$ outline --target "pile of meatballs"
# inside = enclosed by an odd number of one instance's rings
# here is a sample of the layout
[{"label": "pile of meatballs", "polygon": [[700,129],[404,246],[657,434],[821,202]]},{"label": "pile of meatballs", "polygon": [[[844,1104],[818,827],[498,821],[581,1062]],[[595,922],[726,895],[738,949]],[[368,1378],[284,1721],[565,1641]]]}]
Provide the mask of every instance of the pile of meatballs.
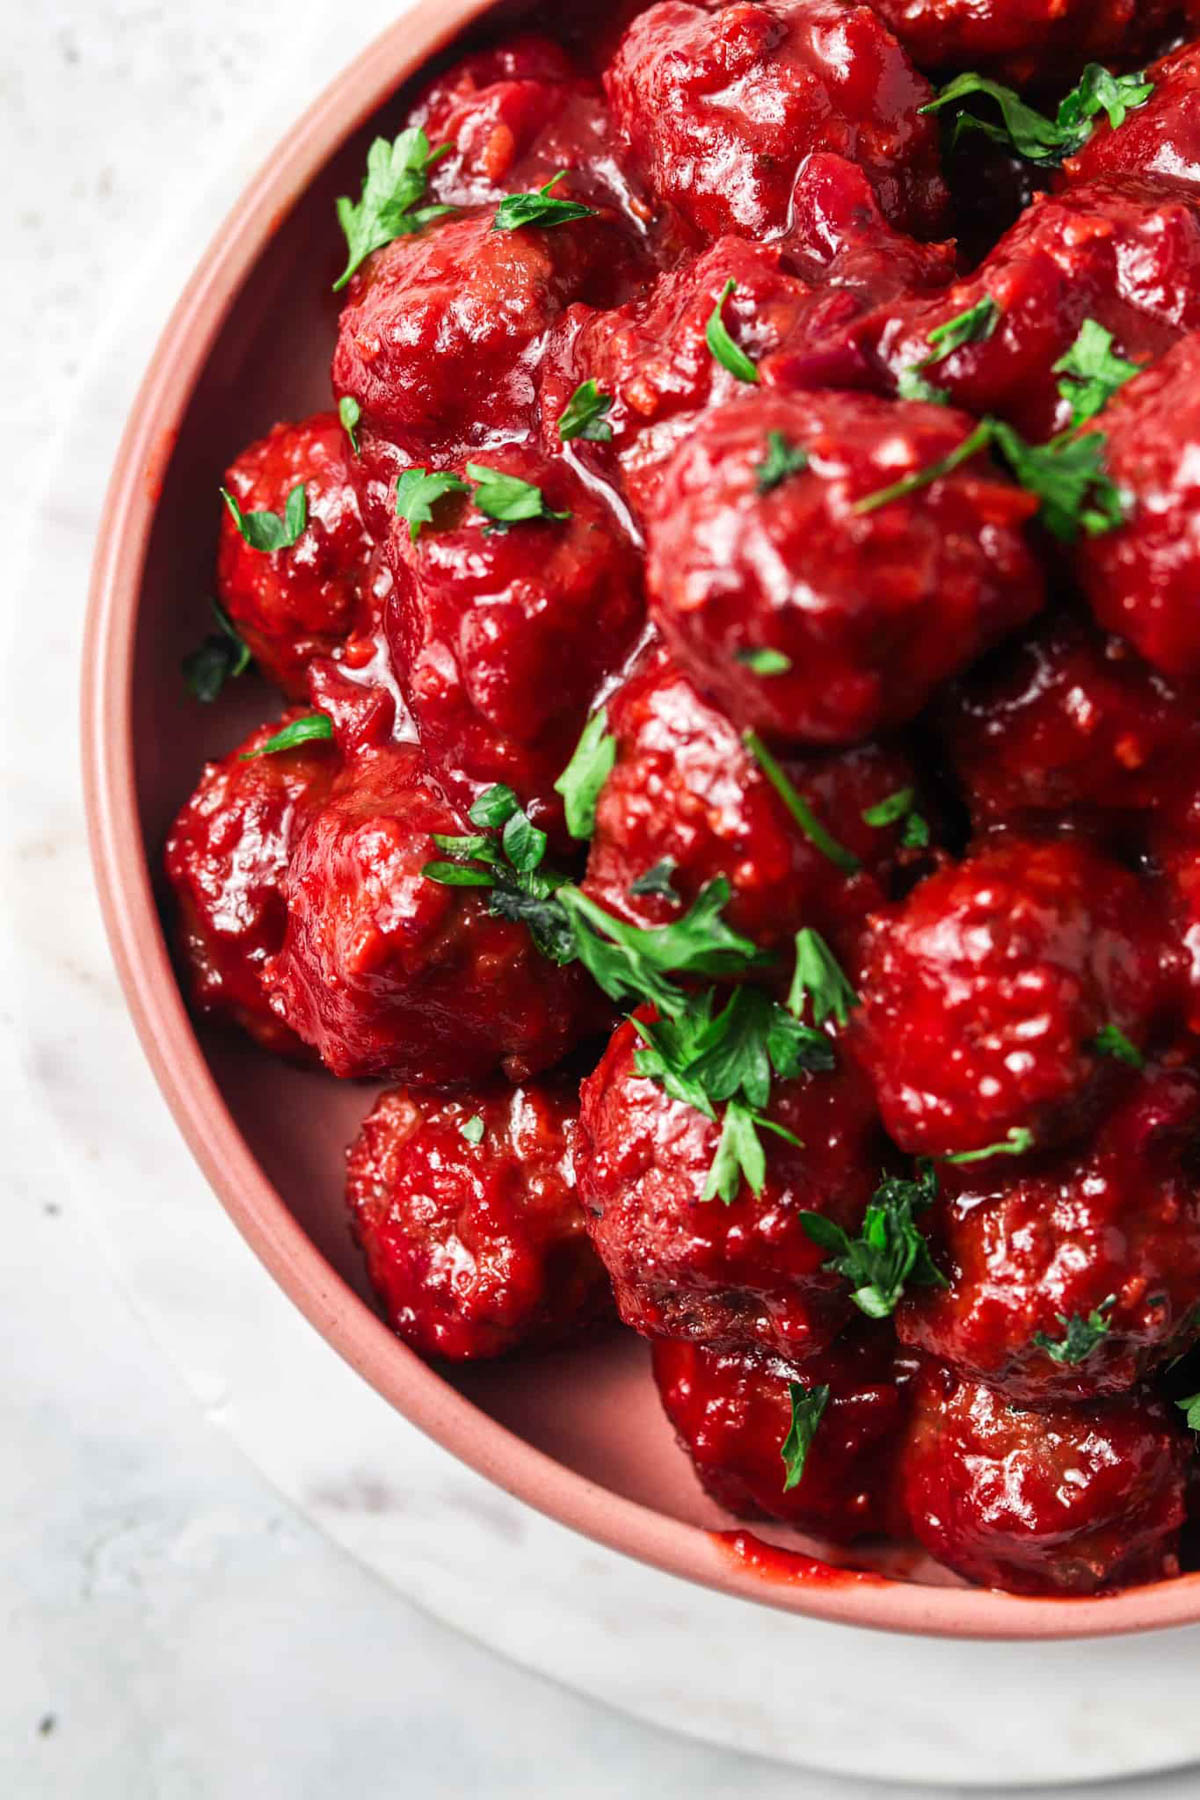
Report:
[{"label": "pile of meatballs", "polygon": [[[348,1154],[348,1214],[387,1320],[423,1356],[464,1360],[539,1349],[625,1325],[649,1339],[661,1401],[704,1487],[724,1508],[845,1546],[880,1537],[914,1542],[966,1580],[1027,1594],[1094,1594],[1179,1573],[1200,1427],[1200,621],[1200,42],[1200,13],[1164,0],[662,0],[559,35],[492,36],[398,104],[361,196],[342,202],[348,247],[327,414],[277,426],[225,472],[216,570],[222,629],[201,697],[252,662],[287,704],[203,773],[165,847],[178,954],[196,1011],[379,1094]],[[330,219],[329,285],[345,255]]]}]

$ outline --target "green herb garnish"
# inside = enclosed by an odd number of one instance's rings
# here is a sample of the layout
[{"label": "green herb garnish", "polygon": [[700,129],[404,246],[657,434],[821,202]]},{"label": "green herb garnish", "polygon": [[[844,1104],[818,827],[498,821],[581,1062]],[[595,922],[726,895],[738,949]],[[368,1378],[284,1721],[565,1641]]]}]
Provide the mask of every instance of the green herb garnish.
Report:
[{"label": "green herb garnish", "polygon": [[739,380],[746,383],[758,383],[760,378],[754,362],[733,340],[724,323],[723,312],[726,301],[737,291],[736,281],[731,277],[727,281],[708,319],[705,333],[707,345],[714,359]]},{"label": "green herb garnish", "polygon": [[574,961],[577,953],[574,933],[556,898],[567,878],[542,866],[547,845],[546,834],[532,824],[511,788],[497,783],[477,798],[468,814],[471,824],[500,832],[499,841],[481,835],[457,837],[435,834],[432,840],[445,859],[425,863],[422,874],[444,886],[489,889],[488,906],[493,915],[526,925],[539,952],[558,963]]},{"label": "green herb garnish", "polygon": [[602,392],[593,379],[587,379],[577,387],[559,418],[557,430],[561,441],[568,441],[577,438],[595,442],[610,442],[614,431],[605,416],[612,407],[613,397]]},{"label": "green herb garnish", "polygon": [[519,478],[477,463],[468,463],[465,471],[475,484],[474,505],[489,518],[505,526],[536,520],[565,520],[571,517],[570,510],[556,511],[549,507],[540,488]]},{"label": "green herb garnish", "polygon": [[476,1146],[481,1142],[485,1131],[485,1123],[481,1115],[476,1114],[461,1124],[459,1128],[461,1136],[471,1145]]},{"label": "green herb garnish", "polygon": [[249,547],[260,553],[273,553],[292,548],[305,531],[308,521],[308,504],[305,484],[301,482],[293,487],[286,498],[283,515],[267,510],[244,512],[235,496],[222,486],[220,491],[238,532]]},{"label": "green herb garnish", "polygon": [[923,111],[931,114],[960,104],[977,95],[994,102],[1000,111],[1000,124],[960,110],[955,123],[954,140],[972,129],[1014,149],[1023,158],[1038,163],[1057,163],[1078,152],[1089,139],[1101,114],[1106,114],[1112,127],[1119,128],[1130,112],[1146,103],[1155,88],[1142,74],[1115,76],[1101,65],[1089,63],[1076,87],[1066,95],[1053,119],[1027,104],[1014,89],[970,71],[962,74],[946,85]]},{"label": "green herb garnish", "polygon": [[1011,1127],[1003,1141],[977,1150],[945,1155],[938,1159],[951,1165],[969,1165],[985,1161],[997,1156],[1019,1157],[1028,1154],[1035,1146],[1035,1138],[1032,1131],[1024,1127]]},{"label": "green herb garnish", "polygon": [[808,1453],[830,1397],[830,1388],[827,1384],[806,1388],[798,1382],[789,1382],[788,1386],[791,1409],[791,1423],[780,1452],[785,1468],[784,1493],[793,1489],[801,1482]]},{"label": "green herb garnish", "polygon": [[779,650],[765,646],[743,649],[735,652],[735,661],[761,676],[770,676],[789,672],[793,666],[790,658]]},{"label": "green herb garnish", "polygon": [[339,420],[350,442],[352,453],[357,457],[359,450],[357,435],[357,429],[361,420],[361,407],[352,395],[343,395],[338,402],[338,412]]},{"label": "green herb garnish", "polygon": [[448,472],[431,472],[422,467],[415,467],[404,471],[398,478],[395,497],[395,509],[398,516],[408,521],[410,540],[416,541],[423,525],[432,523],[434,504],[449,494],[470,492],[469,485],[458,476]]},{"label": "green herb garnish", "polygon": [[571,836],[580,840],[590,839],[595,829],[597,800],[616,762],[617,740],[608,730],[605,711],[600,707],[588,720],[569,763],[553,786],[563,799],[567,828]]},{"label": "green herb garnish", "polygon": [[560,170],[538,191],[507,196],[497,205],[492,230],[514,230],[530,225],[545,228],[556,227],[571,221],[596,216],[595,209],[582,204],[553,197],[552,190],[565,176],[566,170]]},{"label": "green herb garnish", "polygon": [[954,472],[990,445],[993,440],[993,421],[985,420],[952,452],[935,463],[857,501],[852,510],[859,515],[870,514],[925,488]]},{"label": "green herb garnish", "polygon": [[861,867],[859,859],[835,839],[817,818],[810,805],[798,792],[773,754],[767,747],[757,732],[751,730],[743,733],[743,743],[766,777],[805,836],[827,859],[848,874],[856,873]]},{"label": "green herb garnish", "polygon": [[782,431],[776,429],[768,432],[766,454],[763,461],[755,467],[757,491],[762,495],[772,490],[793,475],[804,472],[808,467],[809,459],[807,451],[799,445],[791,445]]},{"label": "green herb garnish", "polygon": [[1145,1069],[1146,1057],[1115,1024],[1105,1024],[1096,1035],[1093,1041],[1093,1048],[1100,1054],[1108,1056],[1138,1070]]},{"label": "green herb garnish", "polygon": [[1089,318],[1084,323],[1071,349],[1053,365],[1053,372],[1064,376],[1058,385],[1059,395],[1072,406],[1072,427],[1082,426],[1100,413],[1117,391],[1142,371],[1140,365],[1114,354],[1114,335],[1097,321]]},{"label": "green herb garnish", "polygon": [[915,1214],[931,1205],[938,1193],[937,1175],[931,1162],[918,1161],[913,1178],[886,1177],[867,1206],[860,1235],[852,1240],[842,1227],[821,1213],[807,1212],[800,1215],[802,1227],[813,1242],[830,1254],[824,1266],[845,1277],[852,1286],[852,1300],[867,1316],[877,1320],[891,1316],[909,1284],[947,1287],[946,1279],[934,1265],[927,1244],[916,1223]]},{"label": "green herb garnish", "polygon": [[309,742],[332,739],[334,726],[328,716],[318,711],[296,718],[256,749],[242,753],[239,760],[250,760],[262,755],[271,755],[289,751]]},{"label": "green herb garnish", "polygon": [[1086,1317],[1076,1314],[1069,1318],[1063,1314],[1055,1314],[1064,1335],[1058,1340],[1051,1340],[1045,1332],[1034,1333],[1033,1343],[1058,1365],[1073,1366],[1085,1362],[1111,1328],[1111,1320],[1105,1316],[1116,1305],[1116,1295],[1110,1295]]},{"label": "green herb garnish", "polygon": [[227,614],[217,601],[210,599],[209,604],[219,628],[218,632],[209,635],[198,647],[183,658],[181,666],[186,686],[194,698],[203,703],[211,703],[217,698],[226,681],[238,677],[248,669],[251,663],[251,652]]},{"label": "green herb garnish", "polygon": [[1200,1392],[1189,1397],[1177,1400],[1175,1404],[1185,1415],[1186,1424],[1193,1432],[1200,1433]]},{"label": "green herb garnish", "polygon": [[822,935],[810,928],[801,928],[795,938],[796,964],[788,1000],[789,1010],[798,1018],[802,1017],[807,1003],[811,1001],[814,1026],[820,1027],[833,1018],[841,1028],[847,1025],[850,1011],[859,1004],[858,996]]},{"label": "green herb garnish", "polygon": [[657,862],[631,883],[629,893],[636,897],[661,897],[675,904],[680,904],[680,896],[673,885],[673,877],[678,866],[675,859],[668,857]]},{"label": "green herb garnish", "polygon": [[417,208],[416,203],[424,196],[430,168],[453,147],[447,143],[432,151],[425,133],[419,126],[403,130],[392,142],[378,137],[370,146],[361,197],[357,204],[344,196],[337,200],[337,215],[348,244],[348,262],[333,290],[340,291],[370,254],[397,238],[420,230],[424,225],[456,209],[440,204]]}]

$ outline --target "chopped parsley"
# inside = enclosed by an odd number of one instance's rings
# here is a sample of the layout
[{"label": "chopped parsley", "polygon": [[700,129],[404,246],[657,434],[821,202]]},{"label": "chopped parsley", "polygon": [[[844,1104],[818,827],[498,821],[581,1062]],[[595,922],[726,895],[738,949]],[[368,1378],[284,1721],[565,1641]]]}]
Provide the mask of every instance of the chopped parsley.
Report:
[{"label": "chopped parsley", "polygon": [[339,420],[348,437],[353,455],[357,456],[359,451],[357,436],[357,429],[361,419],[361,407],[352,395],[343,395],[338,402],[338,412]]},{"label": "chopped parsley", "polygon": [[476,1114],[462,1123],[459,1128],[461,1136],[471,1145],[476,1146],[481,1142],[485,1131],[485,1123],[481,1115]]},{"label": "chopped parsley", "polygon": [[424,864],[423,876],[444,886],[489,889],[489,909],[493,915],[526,925],[538,950],[554,962],[567,963],[576,957],[574,934],[555,897],[567,878],[542,867],[547,843],[546,834],[530,822],[514,791],[500,783],[486,790],[473,804],[468,815],[470,822],[483,830],[500,831],[499,841],[483,835],[461,836],[433,834],[433,842],[444,858]]},{"label": "chopped parsley", "polygon": [[769,492],[793,475],[802,473],[808,468],[809,458],[807,451],[801,446],[789,444],[786,435],[780,430],[774,429],[768,432],[766,454],[762,462],[755,469],[757,490],[761,495]]},{"label": "chopped parsley", "polygon": [[795,942],[796,964],[788,999],[788,1009],[797,1018],[803,1017],[806,1004],[811,1002],[814,1025],[819,1028],[833,1018],[841,1028],[848,1023],[850,1011],[859,1004],[858,996],[825,940],[817,931],[806,927],[797,932]]},{"label": "chopped parsley", "polygon": [[765,646],[743,649],[735,652],[735,661],[761,676],[770,676],[785,673],[792,669],[792,661],[788,656],[775,648]]},{"label": "chopped parsley", "polygon": [[852,1240],[842,1227],[821,1213],[807,1212],[800,1214],[801,1224],[811,1240],[828,1253],[825,1267],[843,1276],[852,1285],[852,1301],[871,1319],[891,1317],[908,1284],[947,1287],[946,1279],[933,1263],[927,1244],[916,1223],[915,1214],[933,1204],[938,1190],[936,1171],[930,1161],[918,1161],[913,1178],[885,1177],[867,1207],[860,1235]]},{"label": "chopped parsley", "polygon": [[305,484],[301,482],[295,485],[288,494],[282,515],[266,510],[244,512],[235,496],[222,486],[220,491],[238,532],[249,547],[260,553],[273,553],[292,548],[305,531],[308,521],[308,504]]},{"label": "chopped parsley", "polygon": [[187,689],[201,703],[211,703],[217,698],[226,681],[238,677],[251,666],[251,652],[226,612],[215,599],[208,602],[220,629],[205,638],[199,646],[183,658],[181,667]]},{"label": "chopped parsley", "polygon": [[1112,333],[1096,320],[1089,318],[1084,323],[1071,349],[1053,365],[1053,372],[1064,377],[1058,384],[1059,395],[1072,406],[1072,427],[1082,426],[1101,412],[1116,392],[1142,371],[1139,365],[1114,353]]},{"label": "chopped parsley", "polygon": [[864,822],[873,828],[885,828],[902,822],[901,844],[905,848],[926,848],[930,841],[930,829],[927,821],[915,806],[915,789],[905,788],[896,792],[877,804],[864,810],[861,815]]},{"label": "chopped parsley", "polygon": [[1185,1415],[1186,1424],[1193,1432],[1200,1433],[1200,1392],[1189,1397],[1177,1400],[1175,1404]]},{"label": "chopped parsley", "polygon": [[959,108],[975,95],[994,102],[1000,112],[1000,124],[959,109],[955,122],[954,142],[967,131],[978,131],[1014,150],[1024,159],[1038,163],[1057,163],[1078,152],[1090,138],[1102,113],[1115,129],[1124,124],[1129,112],[1143,106],[1155,90],[1142,74],[1115,76],[1100,64],[1089,63],[1076,87],[1065,96],[1053,119],[1027,104],[1014,89],[970,71],[962,74],[946,85],[923,111],[931,114],[947,108]]},{"label": "chopped parsley", "polygon": [[489,518],[504,526],[534,520],[565,520],[571,517],[570,510],[556,511],[550,508],[540,488],[519,478],[477,463],[467,463],[466,473],[476,485],[474,493],[474,505]]},{"label": "chopped parsley", "polygon": [[751,730],[743,733],[743,743],[807,839],[833,864],[848,874],[856,873],[861,867],[859,859],[836,840],[817,818],[810,805],[798,792],[773,754],[767,747],[757,732]]},{"label": "chopped parsley", "polygon": [[945,405],[949,403],[949,394],[926,379],[924,371],[935,366],[966,345],[987,340],[994,334],[1002,315],[1000,306],[989,295],[984,295],[979,301],[929,333],[926,340],[930,348],[929,353],[916,365],[903,369],[898,378],[898,394],[901,399]]},{"label": "chopped parsley", "polygon": [[791,1409],[791,1424],[781,1449],[781,1455],[785,1469],[784,1493],[794,1489],[801,1482],[808,1453],[830,1397],[830,1387],[826,1384],[808,1388],[793,1380],[788,1386]]},{"label": "chopped parsley", "polygon": [[395,509],[398,516],[408,521],[410,539],[415,542],[418,538],[423,525],[432,523],[434,504],[449,494],[470,492],[470,486],[458,476],[448,472],[431,472],[423,467],[414,467],[403,472],[398,478],[395,497]]},{"label": "chopped parsley", "polygon": [[636,897],[659,897],[680,905],[680,896],[673,885],[673,877],[678,866],[675,859],[669,857],[659,860],[631,883],[629,893]]},{"label": "chopped parsley", "polygon": [[856,514],[863,515],[870,514],[925,488],[954,472],[990,445],[993,440],[993,421],[985,420],[952,452],[935,463],[857,501],[853,509]]},{"label": "chopped parsley", "polygon": [[563,799],[567,828],[572,837],[581,840],[591,839],[595,829],[597,800],[616,762],[617,740],[608,730],[605,711],[600,707],[588,720],[569,763],[553,786]]},{"label": "chopped parsley", "polygon": [[721,876],[707,884],[684,916],[670,924],[652,928],[638,928],[614,917],[574,885],[560,889],[557,898],[575,935],[576,953],[601,988],[617,1003],[652,1002],[662,1012],[676,1018],[688,1005],[688,995],[668,978],[672,975],[731,976],[763,966],[766,960],[752,941],[734,932],[721,916],[731,894],[729,882]]},{"label": "chopped parsley", "polygon": [[322,712],[314,712],[295,719],[272,736],[256,749],[242,753],[239,760],[250,760],[262,755],[275,754],[289,751],[309,742],[332,739],[333,735],[332,721]]},{"label": "chopped parsley", "polygon": [[1116,1025],[1110,1023],[1102,1027],[1093,1040],[1093,1048],[1100,1054],[1108,1056],[1138,1070],[1145,1069],[1146,1059],[1142,1053]]},{"label": "chopped parsley", "polygon": [[977,1150],[944,1155],[939,1160],[952,1165],[969,1165],[985,1161],[997,1156],[1008,1156],[1019,1157],[1027,1154],[1036,1146],[1033,1132],[1025,1127],[1010,1127],[1004,1140]]},{"label": "chopped parsley", "polygon": [[337,202],[337,216],[348,245],[348,261],[333,290],[340,291],[370,254],[397,238],[420,230],[425,224],[456,210],[448,205],[416,206],[425,194],[429,169],[453,147],[447,143],[432,151],[425,133],[419,126],[403,130],[392,142],[378,137],[370,146],[361,197],[357,204],[344,195]]},{"label": "chopped parsley", "polygon": [[576,388],[558,420],[558,434],[561,441],[569,441],[578,438],[595,442],[610,442],[614,431],[605,416],[612,407],[613,397],[601,391],[594,379],[587,379]]},{"label": "chopped parsley", "polygon": [[760,378],[754,362],[733,340],[724,322],[723,314],[726,301],[737,291],[736,281],[731,276],[726,282],[707,321],[705,335],[710,353],[724,368],[742,382],[756,384]]},{"label": "chopped parsley", "polygon": [[1116,1295],[1110,1295],[1087,1316],[1056,1314],[1057,1322],[1064,1328],[1061,1339],[1053,1340],[1045,1333],[1040,1331],[1034,1334],[1033,1343],[1058,1365],[1073,1366],[1085,1362],[1109,1331],[1112,1323],[1106,1316],[1116,1304]]},{"label": "chopped parsley", "polygon": [[553,197],[552,190],[565,176],[568,171],[560,170],[540,190],[508,196],[502,199],[495,212],[492,229],[509,231],[531,226],[550,228],[583,218],[596,216],[596,210],[580,203]]},{"label": "chopped parsley", "polygon": [[902,368],[897,377],[897,396],[902,400],[949,406],[950,396],[948,391],[933,384],[920,372],[920,366]]}]

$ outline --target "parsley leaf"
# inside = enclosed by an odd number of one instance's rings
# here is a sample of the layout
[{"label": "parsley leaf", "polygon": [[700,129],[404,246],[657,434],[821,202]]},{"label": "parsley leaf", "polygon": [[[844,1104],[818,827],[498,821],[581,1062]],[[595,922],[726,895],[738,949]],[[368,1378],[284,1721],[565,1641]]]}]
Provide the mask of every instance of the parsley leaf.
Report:
[{"label": "parsley leaf", "polygon": [[461,1136],[471,1145],[478,1145],[482,1140],[485,1130],[485,1123],[481,1115],[476,1114],[462,1123],[459,1128]]},{"label": "parsley leaf", "polygon": [[561,169],[541,189],[534,192],[506,196],[496,208],[492,230],[514,230],[530,225],[548,228],[596,215],[595,209],[582,204],[553,197],[551,190],[564,178],[566,171]]},{"label": "parsley leaf", "polygon": [[266,510],[244,512],[235,496],[224,487],[220,490],[237,530],[249,547],[260,553],[273,553],[293,547],[306,529],[308,518],[307,494],[305,484],[301,482],[293,487],[287,497],[282,515]]},{"label": "parsley leaf", "polygon": [[673,858],[668,857],[660,860],[632,882],[629,891],[631,895],[638,897],[656,896],[666,899],[676,904],[680,904],[680,896],[671,882],[678,865]]},{"label": "parsley leaf", "polygon": [[608,732],[605,709],[599,708],[588,720],[569,763],[553,787],[563,797],[567,829],[572,837],[581,840],[590,839],[595,832],[597,799],[615,764],[617,749],[616,737]]},{"label": "parsley leaf", "polygon": [[562,521],[571,518],[570,510],[558,511],[549,508],[540,488],[519,478],[477,463],[467,463],[466,473],[476,485],[474,495],[474,505],[488,517],[504,525],[541,519]]},{"label": "parsley leaf", "polygon": [[1093,1040],[1093,1047],[1098,1053],[1108,1056],[1138,1070],[1145,1069],[1146,1059],[1142,1053],[1116,1025],[1110,1023],[1102,1027]]},{"label": "parsley leaf", "polygon": [[1059,395],[1072,406],[1072,426],[1077,427],[1088,422],[1102,411],[1114,394],[1142,370],[1139,365],[1113,353],[1114,335],[1095,319],[1089,318],[1084,322],[1074,343],[1068,352],[1053,365],[1053,372],[1065,376],[1058,384]]},{"label": "parsley leaf", "polygon": [[796,964],[787,1007],[797,1018],[802,1017],[806,1002],[811,999],[814,1025],[820,1028],[832,1017],[842,1028],[847,1024],[850,1010],[859,1004],[859,998],[823,937],[812,928],[802,928],[796,935]]},{"label": "parsley leaf", "polygon": [[395,497],[395,509],[398,516],[408,521],[411,541],[417,541],[423,525],[432,523],[432,508],[443,497],[452,493],[466,493],[470,491],[468,484],[456,475],[446,472],[429,472],[423,467],[415,467],[404,471],[398,478]]},{"label": "parsley leaf", "polygon": [[1024,159],[1039,163],[1056,163],[1078,152],[1089,139],[1101,114],[1106,114],[1113,128],[1120,128],[1130,111],[1142,106],[1151,97],[1155,86],[1140,74],[1115,76],[1100,64],[1089,63],[1076,87],[1064,97],[1053,120],[1027,104],[1014,89],[969,71],[952,80],[923,111],[931,114],[979,95],[996,103],[1003,121],[1000,125],[967,112],[960,112],[955,123],[955,142],[966,130],[976,130],[1016,150]]},{"label": "parsley leaf", "polygon": [[471,824],[499,829],[506,825],[519,809],[520,803],[514,791],[505,784],[494,784],[482,793],[473,803],[468,814]]},{"label": "parsley leaf", "polygon": [[1176,1406],[1184,1412],[1187,1426],[1194,1432],[1200,1433],[1200,1392],[1191,1396],[1175,1401]]},{"label": "parsley leaf", "polygon": [[324,713],[314,712],[295,719],[272,736],[256,749],[241,754],[240,760],[250,760],[265,754],[276,754],[292,750],[308,742],[331,739],[333,735],[333,723]]},{"label": "parsley leaf", "polygon": [[824,1266],[845,1277],[853,1288],[851,1299],[869,1318],[882,1319],[892,1315],[908,1284],[946,1287],[948,1283],[933,1262],[926,1242],[913,1216],[933,1203],[938,1191],[936,1172],[929,1161],[917,1161],[914,1178],[885,1177],[866,1210],[860,1235],[852,1240],[842,1227],[821,1213],[808,1212],[800,1214],[801,1225],[812,1241],[830,1254]]},{"label": "parsley leaf", "polygon": [[808,1453],[830,1397],[830,1387],[826,1384],[807,1388],[795,1381],[788,1384],[791,1413],[790,1427],[781,1449],[781,1455],[785,1468],[784,1493],[798,1486],[802,1478]]},{"label": "parsley leaf", "polygon": [[450,206],[435,205],[413,210],[426,191],[429,168],[452,148],[448,142],[432,152],[426,133],[419,126],[403,130],[390,144],[386,138],[376,138],[369,149],[361,199],[357,204],[344,196],[337,200],[337,215],[348,244],[348,263],[333,288],[340,291],[370,254],[398,237],[415,232],[432,220],[456,210]]},{"label": "parsley leaf", "polygon": [[675,1018],[687,1007],[687,995],[667,978],[670,974],[719,976],[737,974],[762,965],[765,960],[753,942],[733,932],[720,916],[732,893],[727,879],[720,877],[707,884],[686,914],[676,922],[655,928],[640,928],[621,922],[573,885],[560,889],[557,898],[575,928],[579,957],[602,989],[615,1001],[651,1001],[663,1012]]},{"label": "parsley leaf", "polygon": [[209,604],[220,630],[206,637],[202,644],[183,658],[181,667],[187,689],[201,703],[210,703],[217,698],[227,680],[238,677],[248,669],[251,663],[251,652],[227,614],[217,601],[210,599]]},{"label": "parsley leaf", "polygon": [[820,822],[806,800],[798,793],[778,761],[768,749],[757,732],[745,731],[742,741],[805,836],[827,859],[848,874],[856,873],[861,867],[859,859],[836,840]]},{"label": "parsley leaf", "polygon": [[791,445],[782,431],[775,429],[767,433],[767,451],[763,462],[755,466],[757,491],[761,494],[767,493],[791,476],[805,471],[810,463],[807,451],[799,445]]},{"label": "parsley leaf", "polygon": [[897,396],[902,400],[949,406],[951,397],[947,390],[938,387],[927,379],[920,371],[923,366],[902,368],[897,377]]},{"label": "parsley leaf", "polygon": [[927,821],[915,808],[915,791],[912,787],[899,790],[875,805],[864,810],[861,815],[864,822],[873,828],[885,828],[904,821],[901,843],[904,848],[925,848],[930,840],[930,829]]},{"label": "parsley leaf", "polygon": [[423,865],[423,876],[445,886],[490,889],[488,906],[493,915],[526,925],[539,952],[562,965],[576,959],[575,935],[555,895],[566,878],[542,866],[547,846],[546,834],[530,822],[512,788],[496,783],[477,798],[467,815],[473,825],[500,831],[499,845],[488,837],[433,835],[433,844],[453,860],[434,860]]},{"label": "parsley leaf", "polygon": [[1048,531],[1062,542],[1073,543],[1082,531],[1091,536],[1101,535],[1124,524],[1127,514],[1124,496],[1108,476],[1105,465],[1106,439],[1096,432],[1081,437],[1061,436],[1042,446],[1029,446],[1011,427],[1000,421],[992,421],[993,436],[1019,484],[1041,499],[1040,519]]},{"label": "parsley leaf", "polygon": [[789,672],[793,666],[790,658],[779,650],[771,647],[754,647],[735,651],[735,661],[761,676],[769,676]]},{"label": "parsley leaf", "polygon": [[702,1195],[704,1202],[718,1197],[727,1205],[735,1201],[744,1178],[754,1194],[761,1193],[765,1180],[765,1153],[757,1133],[755,1114],[740,1101],[731,1101],[726,1107],[717,1149]]},{"label": "parsley leaf", "polygon": [[969,1165],[985,1161],[997,1156],[1022,1156],[1027,1154],[1036,1146],[1033,1132],[1026,1127],[1010,1127],[1004,1141],[976,1150],[944,1155],[939,1160],[954,1165]]},{"label": "parsley leaf", "polygon": [[928,847],[931,841],[931,830],[928,820],[921,814],[914,811],[907,816],[901,838],[902,847],[910,849],[923,849]]},{"label": "parsley leaf", "polygon": [[927,339],[933,353],[920,364],[923,369],[944,360],[960,348],[972,343],[986,341],[994,335],[1002,315],[1000,305],[989,295],[985,295],[972,306],[929,333]]},{"label": "parsley leaf", "polygon": [[343,395],[338,402],[338,412],[339,420],[348,437],[353,455],[358,456],[359,448],[356,432],[361,419],[361,407],[352,395]]},{"label": "parsley leaf", "polygon": [[929,486],[954,472],[990,445],[993,439],[993,421],[985,420],[951,453],[939,461],[859,500],[854,504],[853,511],[859,515],[870,514]]},{"label": "parsley leaf", "polygon": [[602,393],[594,379],[587,379],[576,388],[558,420],[558,436],[564,442],[579,438],[595,442],[610,442],[613,436],[612,426],[605,417],[613,403],[613,396]]},{"label": "parsley leaf", "polygon": [[723,310],[726,302],[737,290],[736,281],[731,277],[727,281],[707,321],[705,334],[707,346],[714,359],[739,380],[746,383],[758,383],[760,378],[754,362],[734,341],[724,323]]},{"label": "parsley leaf", "polygon": [[1116,1295],[1110,1295],[1086,1317],[1076,1313],[1069,1318],[1063,1314],[1056,1314],[1057,1321],[1064,1329],[1060,1340],[1051,1340],[1046,1333],[1040,1331],[1034,1334],[1033,1343],[1058,1365],[1073,1366],[1085,1362],[1110,1329],[1110,1319],[1105,1316],[1116,1305]]}]

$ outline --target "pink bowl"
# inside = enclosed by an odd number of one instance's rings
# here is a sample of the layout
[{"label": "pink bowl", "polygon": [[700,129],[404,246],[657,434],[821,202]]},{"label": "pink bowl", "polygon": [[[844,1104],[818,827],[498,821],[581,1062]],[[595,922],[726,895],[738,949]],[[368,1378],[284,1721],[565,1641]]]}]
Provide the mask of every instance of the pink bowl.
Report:
[{"label": "pink bowl", "polygon": [[372,1097],[362,1088],[276,1063],[241,1041],[197,1032],[182,1002],[160,923],[156,892],[164,831],[206,756],[228,748],[275,703],[262,691],[205,710],[185,700],[178,662],[202,633],[217,521],[215,488],[232,454],[275,421],[329,403],[328,362],[337,307],[329,288],[339,263],[333,197],[356,189],[371,128],[397,130],[396,89],[487,9],[487,0],[426,0],[357,60],[301,119],[241,198],[182,295],[152,360],[117,457],[96,554],[84,656],[84,779],[93,857],[113,953],[148,1059],[189,1144],[231,1217],[279,1283],[334,1348],[405,1415],[473,1468],[558,1520],[647,1563],[740,1596],[842,1623],[932,1634],[999,1638],[1103,1635],[1200,1621],[1200,1575],[1091,1601],[1035,1601],[961,1587],[926,1563],[856,1574],[804,1557],[785,1558],[739,1532],[704,1498],[657,1405],[643,1346],[630,1339],[537,1361],[482,1366],[449,1376],[428,1367],[392,1336],[371,1308],[344,1219],[341,1155]]}]

